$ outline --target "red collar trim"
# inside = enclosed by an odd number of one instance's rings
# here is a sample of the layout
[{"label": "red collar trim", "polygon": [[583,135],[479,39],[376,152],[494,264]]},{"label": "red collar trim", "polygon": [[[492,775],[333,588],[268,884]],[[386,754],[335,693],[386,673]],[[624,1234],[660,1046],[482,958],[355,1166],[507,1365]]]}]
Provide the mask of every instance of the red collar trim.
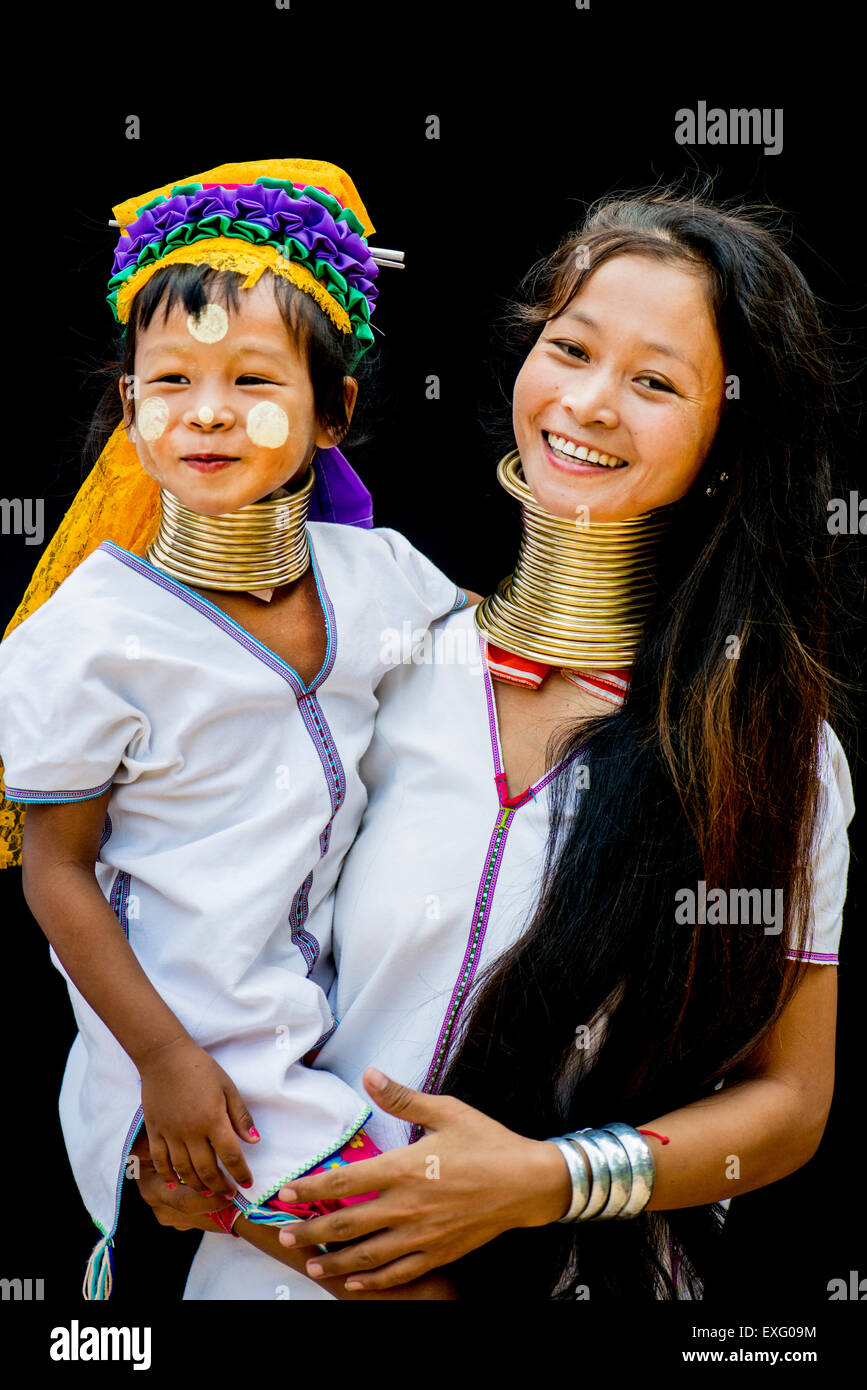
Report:
[{"label": "red collar trim", "polygon": [[592,671],[556,667],[515,654],[486,642],[485,653],[489,672],[493,678],[532,689],[538,689],[552,669],[559,669],[561,675],[572,683],[617,706],[621,706],[628,695],[631,679],[631,668],[612,671]]}]

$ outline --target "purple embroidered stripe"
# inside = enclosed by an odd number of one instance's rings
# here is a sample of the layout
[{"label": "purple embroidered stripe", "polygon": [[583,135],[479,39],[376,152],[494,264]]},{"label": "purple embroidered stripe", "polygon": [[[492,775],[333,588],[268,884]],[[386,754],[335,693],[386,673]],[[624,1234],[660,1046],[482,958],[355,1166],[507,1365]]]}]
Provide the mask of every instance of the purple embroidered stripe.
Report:
[{"label": "purple embroidered stripe", "polygon": [[311,1065],[315,1058],[324,1046],[327,1041],[333,1036],[339,1026],[339,1020],[335,1018],[330,1027],[317,1041],[302,1059],[305,1065]]},{"label": "purple embroidered stripe", "polygon": [[290,910],[290,929],[292,941],[299,949],[307,965],[309,974],[316,962],[319,952],[319,944],[314,936],[302,930],[308,911],[309,890],[312,884],[313,875],[311,870],[295,894]]},{"label": "purple embroidered stripe", "polygon": [[333,606],[322,581],[312,541],[308,535],[312,568],[326,623],[327,647],[323,667],[307,687],[295,670],[214,605],[190,589],[169,577],[148,562],[109,541],[102,542],[98,549],[106,552],[146,579],[174,595],[214,624],[260,661],[274,671],[290,684],[298,697],[316,689],[329,675],[336,659],[337,637]]},{"label": "purple embroidered stripe", "polygon": [[788,950],[786,953],[786,959],[792,959],[812,961],[827,963],[838,963],[838,955],[836,952],[828,953],[812,952],[812,951],[805,952],[794,950]]},{"label": "purple embroidered stripe", "polygon": [[6,786],[5,795],[8,800],[22,801],[37,803],[63,803],[95,798],[99,796],[111,786],[114,779],[110,778],[99,786],[80,790],[40,791],[29,789],[22,789]]},{"label": "purple embroidered stripe", "polygon": [[[506,804],[506,785],[502,767],[493,690],[482,652],[482,669],[485,681],[490,741],[495,774],[495,781],[500,807],[490,840],[475,901],[471,926],[465,953],[438,1038],[431,1063],[421,1090],[433,1092],[439,1080],[449,1043],[454,1033],[468,992],[476,973],[490,916],[507,837],[516,812],[563,771],[583,750],[578,749],[551,769],[539,782],[530,787],[510,806]],[[421,1135],[421,1126],[413,1124],[410,1134],[410,1142],[415,1142]]]},{"label": "purple embroidered stripe", "polygon": [[[323,666],[307,687],[295,670],[214,605],[147,562],[109,541],[104,541],[100,547],[146,579],[176,596],[215,625],[290,684],[296,696],[299,712],[318,754],[326,777],[332,809],[330,818],[319,836],[320,860],[327,853],[334,817],[345,799],[346,780],[333,737],[315,693],[331,673],[336,660],[338,634],[333,604],[322,579],[312,538],[308,532],[312,569],[326,624],[327,648]],[[294,896],[289,915],[292,939],[301,951],[310,971],[317,960],[320,948],[315,938],[304,930],[313,871],[311,870]]]},{"label": "purple embroidered stripe", "polygon": [[109,899],[109,903],[124,931],[125,936],[129,939],[128,914],[130,878],[129,874],[119,870],[113,883]]},{"label": "purple embroidered stripe", "polygon": [[[331,814],[319,838],[321,860],[328,851],[334,819],[346,797],[346,777],[327,721],[315,695],[310,694],[298,700],[298,708],[321,760],[331,800]],[[290,911],[292,939],[302,952],[310,973],[318,958],[320,947],[315,938],[304,930],[309,906],[309,894],[313,876],[312,870],[295,895]]]}]

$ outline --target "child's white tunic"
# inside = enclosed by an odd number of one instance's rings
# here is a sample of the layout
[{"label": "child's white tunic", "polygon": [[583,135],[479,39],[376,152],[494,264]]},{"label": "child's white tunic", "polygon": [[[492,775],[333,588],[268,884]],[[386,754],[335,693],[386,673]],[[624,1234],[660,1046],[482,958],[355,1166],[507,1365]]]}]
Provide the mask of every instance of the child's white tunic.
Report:
[{"label": "child's white tunic", "polygon": [[[533,787],[528,801],[513,810],[501,806],[495,778],[503,769],[495,702],[470,608],[433,626],[414,663],[399,666],[383,680],[374,739],[360,769],[370,795],[361,830],[343,865],[335,899],[333,945],[338,974],[330,999],[340,1025],[313,1065],[340,1076],[361,1092],[362,1070],[371,1065],[415,1089],[436,1090],[443,1044],[465,1011],[473,980],[523,933],[537,901],[549,823],[549,790],[563,768],[554,768]],[[822,755],[823,818],[815,856],[811,961],[836,963],[848,864],[846,827],[854,811],[848,766],[838,740],[829,727]],[[331,1296],[240,1240],[205,1234],[188,1281],[186,1298],[274,1299],[278,1285],[289,1288],[293,1299]],[[410,1139],[410,1125],[375,1110],[366,1130],[382,1149],[405,1145]]]},{"label": "child's white tunic", "polygon": [[[418,641],[431,621],[466,601],[464,594],[398,533],[310,522],[312,564],[327,629],[327,650],[322,669],[307,687],[293,669],[207,600],[111,542],[104,542],[0,648],[0,746],[9,798],[38,803],[71,802],[113,789],[96,871],[98,881],[151,982],[191,1034],[227,1070],[254,1117],[262,1143],[242,1146],[255,1180],[246,1197],[253,1205],[342,1145],[368,1116],[369,1104],[342,1079],[299,1063],[336,1024],[317,972],[330,984],[332,894],[342,858],[355,836],[367,798],[357,767],[371,739],[381,677],[402,656],[394,632]],[[70,980],[68,984],[79,1031],[68,1060],[60,1101],[62,1126],[76,1180],[92,1218],[107,1234],[115,1229],[126,1155],[141,1121],[139,1076],[131,1061]]]}]

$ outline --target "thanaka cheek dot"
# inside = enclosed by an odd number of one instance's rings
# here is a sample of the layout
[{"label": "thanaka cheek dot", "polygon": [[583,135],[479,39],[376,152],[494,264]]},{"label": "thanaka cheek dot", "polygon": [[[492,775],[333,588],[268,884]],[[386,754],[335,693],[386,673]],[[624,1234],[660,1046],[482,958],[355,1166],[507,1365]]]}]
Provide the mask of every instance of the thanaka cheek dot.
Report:
[{"label": "thanaka cheek dot", "polygon": [[228,330],[229,319],[226,311],[221,305],[214,303],[207,303],[198,315],[190,314],[187,318],[187,327],[190,334],[199,341],[205,343],[214,343],[223,338]]},{"label": "thanaka cheek dot", "polygon": [[210,424],[214,418],[213,410],[207,406],[203,406],[199,409],[198,418],[201,423]]},{"label": "thanaka cheek dot", "polygon": [[246,429],[251,442],[261,447],[275,449],[281,446],[286,440],[289,434],[289,421],[285,411],[276,403],[271,401],[261,401],[252,407],[247,416]]},{"label": "thanaka cheek dot", "polygon": [[142,402],[137,415],[139,432],[144,440],[149,443],[157,441],[165,431],[169,417],[169,410],[165,401],[157,397],[149,397]]}]

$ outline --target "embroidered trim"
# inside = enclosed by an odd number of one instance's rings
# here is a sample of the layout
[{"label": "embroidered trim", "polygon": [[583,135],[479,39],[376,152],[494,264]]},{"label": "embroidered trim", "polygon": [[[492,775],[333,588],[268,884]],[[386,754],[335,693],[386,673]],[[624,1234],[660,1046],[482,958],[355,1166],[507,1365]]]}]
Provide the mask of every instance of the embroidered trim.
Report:
[{"label": "embroidered trim", "polygon": [[[298,700],[298,709],[319,756],[325,773],[331,804],[331,816],[319,836],[320,860],[327,854],[334,819],[346,797],[346,778],[333,736],[315,695],[310,694]],[[309,909],[309,894],[313,879],[312,869],[296,893],[290,909],[291,937],[300,950],[308,966],[308,977],[321,953],[317,939],[303,929]]]},{"label": "embroidered trim", "polygon": [[130,880],[130,874],[119,870],[113,883],[109,899],[109,903],[117,918],[124,932],[126,938],[129,940],[128,911]]},{"label": "embroidered trim", "polygon": [[[147,579],[175,595],[217,626],[291,685],[298,701],[298,709],[319,755],[328,783],[332,814],[320,836],[320,859],[327,853],[334,816],[345,798],[346,780],[333,737],[314,693],[330,674],[336,661],[338,634],[334,607],[321,576],[312,538],[307,530],[312,569],[326,625],[327,647],[323,665],[308,687],[293,668],[255,638],[220,609],[149,563],[109,541],[103,541],[99,547]],[[296,893],[289,912],[293,941],[299,946],[310,971],[318,958],[320,947],[316,939],[302,930],[308,911],[308,896],[312,881],[312,870]]]},{"label": "embroidered trim", "polygon": [[301,1060],[304,1065],[311,1065],[315,1058],[324,1046],[327,1041],[333,1036],[339,1026],[339,1020],[334,1018],[330,1027],[317,1041]]},{"label": "embroidered trim", "polygon": [[232,1199],[244,1214],[251,1208],[258,1208],[278,1192],[280,1188],[296,1178],[306,1174],[314,1167],[344,1147],[365,1124],[372,1114],[372,1108],[368,1105],[360,1118],[344,1131],[342,1136],[303,1165],[297,1168],[281,1180],[268,1192],[259,1197],[254,1204],[239,1193]]},{"label": "embroidered trim", "polygon": [[292,942],[299,948],[308,968],[307,973],[310,974],[319,954],[319,944],[313,936],[302,929],[307,916],[309,892],[314,874],[310,871],[295,895],[290,908],[290,933]]},{"label": "embroidered trim", "polygon": [[805,952],[794,950],[787,950],[786,955],[786,959],[805,960],[820,963],[827,964],[831,963],[838,964],[838,953],[834,952],[824,953],[809,951]]},{"label": "embroidered trim", "polygon": [[337,633],[333,606],[321,581],[313,544],[308,530],[312,569],[326,622],[327,648],[323,666],[307,687],[295,670],[216,606],[141,558],[107,540],[102,542],[98,549],[106,552],[146,579],[173,594],[213,623],[290,684],[298,697],[314,691],[327,677],[333,667],[336,657]]},{"label": "embroidered trim", "polygon": [[29,789],[5,788],[5,795],[8,800],[12,800],[38,804],[43,803],[64,803],[96,798],[104,793],[113,783],[113,776],[101,785],[79,791],[38,791]]},{"label": "embroidered trim", "polygon": [[[582,752],[581,747],[559,763],[541,779],[518,796],[506,799],[506,779],[502,767],[496,709],[490,677],[485,660],[484,638],[478,634],[485,684],[491,749],[500,808],[490,840],[474,905],[472,923],[464,956],[437,1041],[431,1062],[421,1090],[428,1093],[433,1092],[438,1081],[446,1049],[455,1029],[469,989],[475,977],[490,916],[507,836],[516,811],[542,790]],[[415,1123],[410,1130],[410,1142],[416,1142],[423,1128]]]},{"label": "embroidered trim", "polygon": [[116,1204],[113,1224],[110,1231],[106,1231],[101,1223],[91,1216],[91,1219],[105,1238],[111,1238],[116,1231],[121,1203],[121,1195],[126,1163],[130,1149],[143,1123],[143,1111],[140,1106],[136,1112],[131,1123],[124,1141],[116,1189]]}]

